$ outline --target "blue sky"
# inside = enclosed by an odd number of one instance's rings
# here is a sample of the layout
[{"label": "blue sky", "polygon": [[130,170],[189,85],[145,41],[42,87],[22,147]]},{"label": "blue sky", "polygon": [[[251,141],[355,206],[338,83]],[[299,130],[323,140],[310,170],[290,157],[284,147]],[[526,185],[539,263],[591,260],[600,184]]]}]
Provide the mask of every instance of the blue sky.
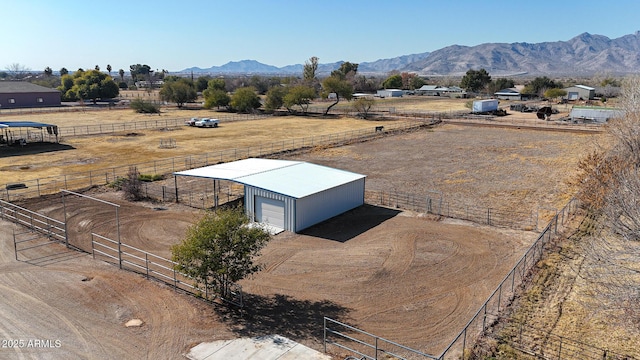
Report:
[{"label": "blue sky", "polygon": [[35,71],[50,66],[55,72],[64,66],[71,71],[81,68],[87,69],[99,65],[104,71],[109,63],[115,71],[121,68],[128,70],[131,64],[148,64],[151,68],[177,71],[194,66],[205,68],[248,59],[279,67],[303,63],[312,56],[317,56],[320,63],[329,63],[343,60],[358,63],[433,51],[453,44],[471,46],[489,42],[526,42],[531,43],[566,40],[585,32],[617,38],[640,30],[640,0],[595,1],[585,0],[578,2],[542,0],[535,1],[407,0],[242,0],[176,1],[114,0],[93,2],[69,0],[15,0],[2,2],[0,17],[0,69],[4,70],[16,63]]}]

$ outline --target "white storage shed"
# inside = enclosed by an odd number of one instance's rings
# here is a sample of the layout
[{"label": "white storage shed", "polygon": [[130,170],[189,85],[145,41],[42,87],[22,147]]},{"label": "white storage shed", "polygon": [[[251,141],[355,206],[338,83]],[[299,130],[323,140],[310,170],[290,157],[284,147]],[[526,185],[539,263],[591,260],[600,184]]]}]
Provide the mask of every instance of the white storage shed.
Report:
[{"label": "white storage shed", "polygon": [[402,97],[404,93],[404,91],[399,89],[384,89],[380,90],[377,90],[377,92],[376,96],[383,98],[390,97]]},{"label": "white storage shed", "polygon": [[246,213],[253,221],[267,224],[273,228],[297,232],[364,204],[365,175],[309,163],[297,161],[249,158],[242,160],[173,173],[177,176],[190,176],[233,181],[244,185],[244,200]]}]

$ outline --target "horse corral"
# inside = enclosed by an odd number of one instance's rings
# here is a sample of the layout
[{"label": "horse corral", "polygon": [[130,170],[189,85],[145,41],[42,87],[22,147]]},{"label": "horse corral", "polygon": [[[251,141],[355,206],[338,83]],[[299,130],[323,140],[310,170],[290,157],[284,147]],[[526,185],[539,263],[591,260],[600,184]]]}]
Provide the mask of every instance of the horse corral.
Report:
[{"label": "horse corral", "polygon": [[[259,257],[265,270],[241,283],[247,296],[243,314],[226,307],[211,306],[81,254],[36,268],[39,281],[32,284],[36,272],[26,260],[17,262],[7,255],[11,226],[2,226],[2,269],[10,276],[5,286],[24,299],[25,308],[5,308],[3,321],[13,324],[31,320],[33,328],[12,327],[10,337],[46,337],[55,330],[38,317],[62,320],[61,348],[45,349],[52,356],[91,353],[97,358],[114,358],[122,355],[174,357],[200,342],[244,336],[278,334],[322,351],[322,318],[328,316],[403,345],[438,355],[464,325],[535,238],[536,232],[482,226],[464,221],[445,220],[417,212],[368,204],[296,234],[284,233],[276,236]],[[425,194],[433,190],[489,208],[528,210],[561,206],[570,191],[564,184],[580,155],[588,151],[591,135],[515,130],[444,126],[433,130],[421,130],[337,148],[294,154],[294,158],[367,174],[367,188]],[[121,242],[164,256],[170,256],[169,246],[181,240],[187,227],[194,222],[200,212],[177,204],[164,204],[161,212],[154,203],[127,203],[116,192],[94,192],[92,196],[119,204]],[[22,205],[59,219],[69,210],[68,226],[81,244],[93,230],[112,237],[115,232],[113,211],[82,202],[69,201],[63,206],[58,199],[47,202],[33,198]],[[61,244],[57,248],[46,246],[30,257],[38,258],[67,250]],[[45,297],[38,288],[57,296],[48,312],[41,309]],[[126,328],[124,323],[133,318],[143,320],[142,327]],[[30,349],[27,354],[36,354],[43,349]],[[334,354],[343,355],[340,349],[330,349]]]}]

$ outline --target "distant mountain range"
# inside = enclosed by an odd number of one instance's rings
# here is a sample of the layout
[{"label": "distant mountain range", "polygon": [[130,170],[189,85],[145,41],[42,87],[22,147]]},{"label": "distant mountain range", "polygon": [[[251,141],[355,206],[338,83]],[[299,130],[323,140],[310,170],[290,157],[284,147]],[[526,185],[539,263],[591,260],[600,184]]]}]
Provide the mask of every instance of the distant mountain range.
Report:
[{"label": "distant mountain range", "polygon": [[[358,72],[362,74],[385,74],[392,71],[413,72],[426,76],[463,75],[467,70],[484,68],[493,76],[504,76],[521,74],[540,75],[591,75],[596,73],[617,74],[640,73],[640,32],[613,39],[601,35],[581,34],[567,41],[532,43],[488,43],[472,46],[453,45],[435,51],[367,62],[359,63]],[[303,64],[280,67],[263,64],[254,60],[244,60],[204,69],[193,66],[178,73],[216,74],[302,75]],[[340,67],[341,61],[329,64],[318,64],[318,75],[325,75]]]}]

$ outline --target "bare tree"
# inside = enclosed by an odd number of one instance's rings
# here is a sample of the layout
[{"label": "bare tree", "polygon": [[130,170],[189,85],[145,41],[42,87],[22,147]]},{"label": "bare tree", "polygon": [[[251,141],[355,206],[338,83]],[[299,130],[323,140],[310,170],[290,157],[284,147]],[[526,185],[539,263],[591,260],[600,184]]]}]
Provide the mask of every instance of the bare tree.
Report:
[{"label": "bare tree", "polygon": [[139,177],[139,173],[136,167],[130,167],[127,176],[124,180],[122,184],[122,189],[124,193],[124,197],[128,200],[133,201],[138,201],[144,199],[142,188],[142,183]]},{"label": "bare tree", "polygon": [[634,320],[636,326],[640,325],[640,311],[637,306],[640,296],[640,264],[637,260],[640,256],[640,76],[626,78],[620,102],[622,111],[620,118],[611,121],[607,128],[611,141],[610,148],[593,159],[590,174],[584,183],[594,178],[601,178],[594,190],[601,194],[601,200],[593,203],[592,213],[596,214],[594,222],[599,224],[599,231],[586,241],[585,261],[582,268],[585,280],[590,282],[590,298],[595,302],[589,307],[598,306],[600,311],[611,311],[619,316],[620,321]]},{"label": "bare tree", "polygon": [[31,71],[31,69],[25,66],[18,63],[12,63],[6,67],[7,71],[13,75],[16,79],[21,79],[27,76]]},{"label": "bare tree", "polygon": [[318,66],[318,62],[319,58],[314,56],[312,56],[309,60],[305,62],[303,72],[303,78],[308,84],[312,84],[316,78],[316,74]]}]

